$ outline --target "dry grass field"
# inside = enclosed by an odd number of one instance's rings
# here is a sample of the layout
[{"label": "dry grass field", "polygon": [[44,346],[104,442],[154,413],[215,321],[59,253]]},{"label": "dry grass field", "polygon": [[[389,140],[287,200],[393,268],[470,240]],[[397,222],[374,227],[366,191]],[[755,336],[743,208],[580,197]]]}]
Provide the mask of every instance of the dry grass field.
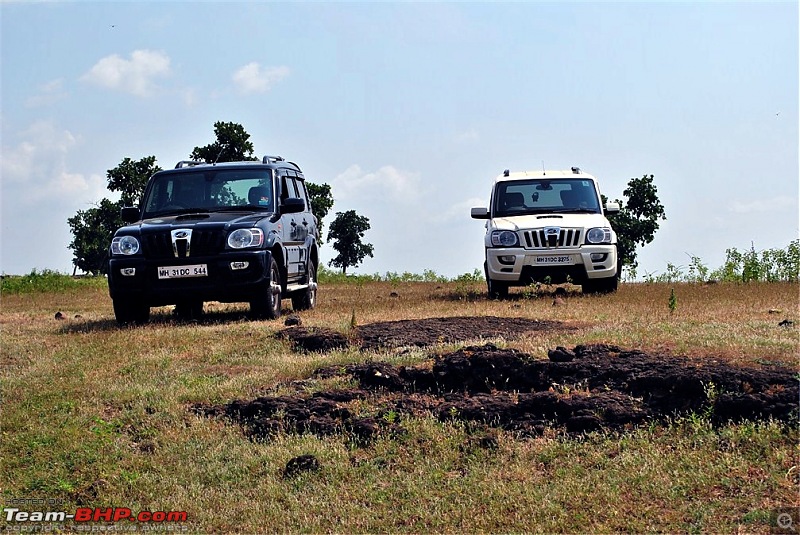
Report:
[{"label": "dry grass field", "polygon": [[[798,285],[793,283],[623,284],[615,295],[582,297],[579,292],[557,298],[547,290],[519,290],[507,301],[487,301],[480,283],[404,283],[365,282],[321,285],[317,309],[302,313],[303,327],[338,331],[355,344],[318,354],[299,351],[275,334],[285,328],[282,321],[251,321],[244,306],[209,304],[201,321],[183,322],[174,319],[169,308],[156,309],[149,325],[117,328],[106,288],[99,283],[47,292],[2,294],[0,368],[2,399],[0,478],[4,507],[73,512],[79,507],[128,508],[134,511],[186,511],[187,521],[171,524],[122,523],[126,529],[202,532],[730,532],[769,533],[777,511],[800,506],[797,408],[789,419],[753,419],[723,424],[701,409],[624,428],[575,433],[556,426],[525,434],[490,422],[438,417],[433,413],[385,410],[393,394],[374,391],[340,404],[349,413],[380,420],[379,432],[364,442],[347,430],[326,435],[287,427],[257,439],[234,420],[197,413],[194,406],[227,406],[234,400],[297,396],[359,388],[356,379],[345,374],[319,375],[314,371],[370,363],[430,369],[434,358],[466,346],[490,343],[546,362],[550,349],[588,344],[607,344],[662,356],[685,356],[694,367],[720,362],[739,368],[791,373],[796,387],[798,375]],[[403,346],[361,350],[355,343],[358,329],[378,322],[486,316],[555,322],[560,327],[487,338],[470,332],[431,347]],[[286,473],[287,462],[301,455],[313,455],[315,469]],[[594,391],[574,385],[554,385],[558,396],[593,396]],[[69,522],[51,527],[70,531],[87,527]],[[707,383],[709,399],[722,394]],[[671,288],[677,300],[673,310],[668,306]],[[293,415],[280,413],[275,418],[289,421]],[[33,525],[5,520],[7,526]]]}]

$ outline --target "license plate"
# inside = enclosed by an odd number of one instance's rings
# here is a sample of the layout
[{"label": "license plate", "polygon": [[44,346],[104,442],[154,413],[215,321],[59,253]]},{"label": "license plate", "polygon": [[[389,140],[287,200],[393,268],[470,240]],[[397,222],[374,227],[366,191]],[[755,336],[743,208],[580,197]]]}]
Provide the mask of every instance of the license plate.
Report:
[{"label": "license plate", "polygon": [[567,255],[562,256],[537,256],[534,261],[535,265],[551,265],[572,264],[572,258]]},{"label": "license plate", "polygon": [[172,266],[158,267],[158,279],[190,278],[188,277],[203,277],[207,276],[207,264],[200,264],[196,265]]}]

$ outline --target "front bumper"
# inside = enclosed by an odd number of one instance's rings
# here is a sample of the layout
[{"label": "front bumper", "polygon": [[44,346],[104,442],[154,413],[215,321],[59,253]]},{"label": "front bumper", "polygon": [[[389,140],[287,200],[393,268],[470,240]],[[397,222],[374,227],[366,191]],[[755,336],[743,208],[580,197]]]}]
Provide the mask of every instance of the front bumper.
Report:
[{"label": "front bumper", "polygon": [[[173,258],[150,260],[140,257],[114,257],[110,260],[108,282],[111,299],[134,300],[153,306],[165,306],[188,300],[197,301],[245,302],[250,300],[254,294],[267,291],[270,282],[269,268],[272,257],[270,250],[228,252],[208,257]],[[197,277],[158,279],[158,268],[203,265],[207,266],[207,275]],[[246,262],[246,267],[240,267]]]},{"label": "front bumper", "polygon": [[486,248],[486,262],[487,276],[492,280],[505,282],[514,285],[526,285],[531,283],[548,281],[555,284],[570,282],[578,284],[590,279],[610,278],[617,275],[617,247],[613,245],[584,245],[577,248],[525,249],[520,247],[514,248]]}]

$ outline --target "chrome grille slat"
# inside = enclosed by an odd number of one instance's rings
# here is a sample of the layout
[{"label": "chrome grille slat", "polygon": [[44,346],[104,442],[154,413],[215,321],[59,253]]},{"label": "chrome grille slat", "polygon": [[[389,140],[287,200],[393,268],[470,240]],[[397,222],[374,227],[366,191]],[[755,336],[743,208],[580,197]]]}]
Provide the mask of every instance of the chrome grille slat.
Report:
[{"label": "chrome grille slat", "polygon": [[554,246],[549,246],[544,227],[536,229],[524,231],[525,244],[527,249],[551,249],[565,247],[577,247],[580,245],[581,233],[582,228],[561,228],[558,237]]}]

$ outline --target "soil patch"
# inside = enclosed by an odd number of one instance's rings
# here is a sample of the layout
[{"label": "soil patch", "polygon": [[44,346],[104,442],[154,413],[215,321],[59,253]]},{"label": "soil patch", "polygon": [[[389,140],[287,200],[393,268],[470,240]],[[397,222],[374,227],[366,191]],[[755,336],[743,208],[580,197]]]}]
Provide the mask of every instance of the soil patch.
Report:
[{"label": "soil patch", "polygon": [[279,331],[276,336],[290,340],[295,348],[310,351],[324,351],[344,348],[351,344],[360,347],[363,351],[407,346],[424,347],[445,343],[456,343],[471,340],[491,338],[515,339],[526,333],[538,331],[572,330],[576,328],[557,321],[545,321],[520,318],[505,318],[489,316],[477,317],[447,317],[372,323],[355,328],[353,336],[349,339],[340,333],[329,329],[292,327]]},{"label": "soil patch", "polygon": [[[466,347],[434,359],[433,366],[405,367],[376,362],[325,368],[315,371],[317,379],[348,374],[357,380],[360,388],[315,393],[309,396],[261,397],[251,401],[237,400],[225,405],[194,405],[193,410],[201,414],[225,416],[241,423],[253,437],[266,438],[279,431],[324,434],[347,432],[357,441],[368,441],[382,433],[402,433],[402,417],[412,414],[432,414],[441,420],[458,419],[536,436],[550,426],[574,433],[603,429],[622,430],[646,422],[694,412],[721,424],[730,421],[775,419],[790,422],[797,421],[800,386],[795,370],[741,368],[711,359],[701,361],[666,355],[654,355],[607,345],[580,345],[572,349],[558,348],[550,351],[548,360],[538,360],[527,354],[490,345]],[[363,417],[363,401],[357,417],[350,409],[353,400],[368,400],[375,407],[374,413]]]}]

